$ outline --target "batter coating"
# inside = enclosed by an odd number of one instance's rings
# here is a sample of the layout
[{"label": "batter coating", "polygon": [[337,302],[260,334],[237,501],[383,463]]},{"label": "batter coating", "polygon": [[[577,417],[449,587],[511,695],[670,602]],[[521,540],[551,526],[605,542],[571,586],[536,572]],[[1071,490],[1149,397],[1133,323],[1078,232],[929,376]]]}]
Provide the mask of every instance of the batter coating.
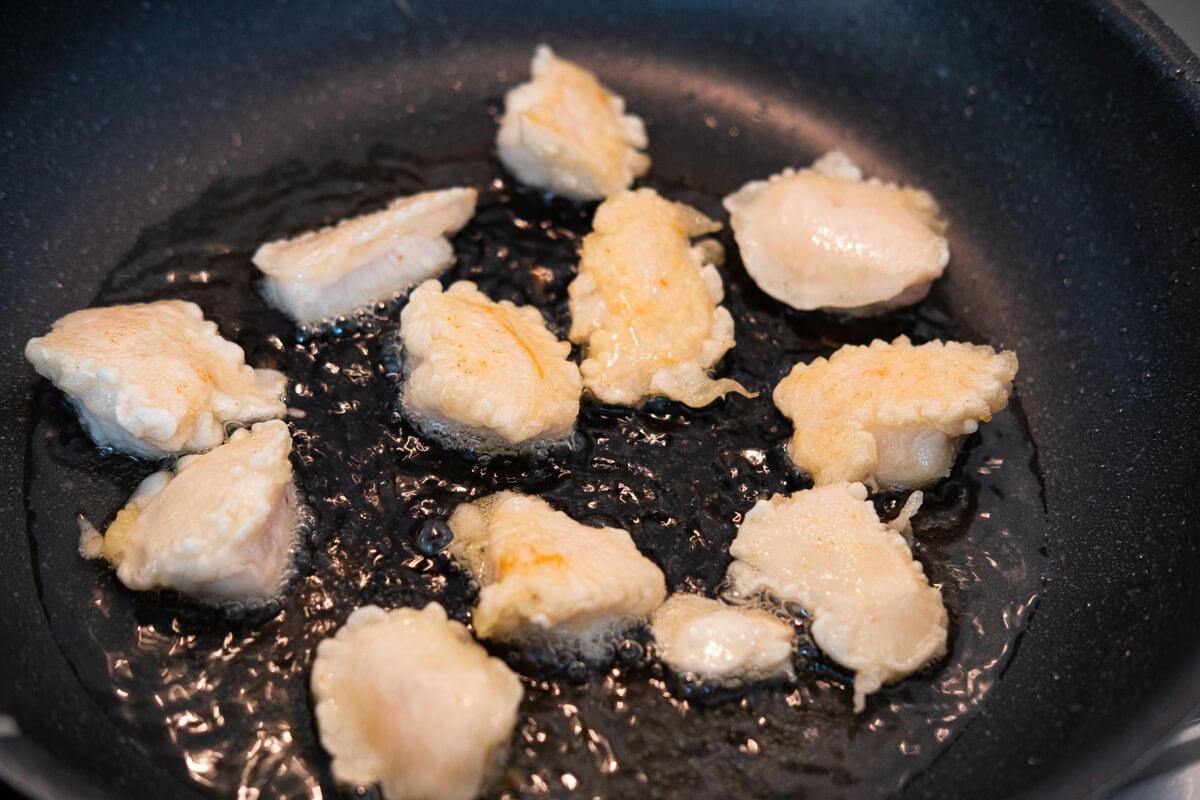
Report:
[{"label": "batter coating", "polygon": [[496,141],[500,160],[520,181],[580,201],[601,199],[629,187],[635,178],[647,172],[651,161],[644,151],[648,143],[642,119],[625,111],[625,101],[602,86],[593,74],[557,56],[544,44],[537,47],[531,65],[532,80],[510,90],[505,97],[505,111]]},{"label": "batter coating", "polygon": [[939,216],[938,205],[926,191],[863,179],[861,171],[845,154],[834,150],[803,170],[788,169],[763,181],[750,182],[724,200],[747,272],[763,291],[789,306],[804,310],[822,309],[855,314],[874,314],[921,301],[927,294],[932,281],[941,276],[949,261],[949,246],[944,236],[946,224]]},{"label": "batter coating", "polygon": [[189,595],[217,600],[263,600],[276,596],[291,570],[291,557],[297,521],[296,501],[289,458],[292,445],[290,433],[284,422],[273,419],[235,432],[227,443],[209,452],[180,459],[174,470],[159,471],[144,479],[102,537],[92,529],[84,532],[80,544],[81,553],[88,558],[103,558],[112,563],[121,582],[133,590],[173,589]]},{"label": "batter coating", "polygon": [[890,344],[877,339],[868,346],[844,346],[828,358],[796,365],[774,390],[773,401],[795,427],[788,451],[797,467],[809,473],[817,485],[846,481],[860,481],[875,489],[927,487],[950,473],[959,440],[1006,406],[1019,363],[1014,353],[966,343],[933,341],[916,347],[903,335]]},{"label": "batter coating", "polygon": [[24,353],[36,370],[67,394],[95,443],[153,458],[211,449],[225,441],[227,422],[247,423],[281,417],[287,412],[283,399],[287,379],[280,371],[248,367],[242,347],[221,337],[215,323],[205,320],[201,309],[193,303],[174,300],[86,309],[59,318],[47,335],[29,340]]},{"label": "batter coating", "polygon": [[663,396],[699,408],[730,392],[750,394],[732,379],[711,379],[708,372],[734,344],[734,323],[728,311],[719,304],[723,297],[722,280],[711,262],[712,247],[691,245],[690,238],[719,230],[720,226],[691,207],[663,199],[650,188],[621,193],[602,203],[595,213],[593,232],[584,239],[578,275],[570,285],[571,340],[581,345],[585,356],[581,368],[585,388],[602,403],[635,406],[654,396]]},{"label": "batter coating", "polygon": [[747,596],[765,592],[800,605],[809,613],[811,635],[823,652],[839,664],[854,671],[854,710],[862,711],[869,694],[916,671],[946,653],[948,618],[939,590],[929,585],[920,563],[914,560],[904,534],[920,500],[919,496],[891,526],[880,521],[862,483],[838,483],[758,502],[747,514],[729,551],[734,558],[726,575],[734,593]]},{"label": "batter coating", "polygon": [[347,219],[329,227],[262,245],[253,256],[254,264],[267,276],[262,287],[267,300],[301,325],[317,323],[393,297],[395,293],[442,272],[454,262],[454,251],[447,238],[458,232],[473,217],[477,196],[476,189],[457,187],[397,198],[381,211]]},{"label": "batter coating", "polygon": [[476,635],[483,638],[540,642],[578,650],[587,658],[603,658],[608,646],[622,630],[647,619],[665,601],[665,578],[657,566],[639,552],[628,532],[614,528],[596,528],[582,525],[539,498],[503,491],[457,508],[448,521],[454,537],[448,548],[452,557],[472,574],[482,587],[473,620]]},{"label": "batter coating", "polygon": [[543,316],[535,307],[519,307],[508,301],[493,302],[469,281],[460,281],[445,290],[433,279],[414,290],[402,314],[400,333],[405,353],[405,375],[400,397],[406,413],[424,430],[454,445],[492,452],[527,448],[534,444],[558,442],[571,436],[578,414],[582,383],[578,367],[568,359],[571,347],[548,330]]},{"label": "batter coating", "polygon": [[320,741],[332,757],[333,776],[344,785],[381,784],[386,800],[470,800],[481,793],[502,766],[524,690],[517,676],[501,661],[488,655],[460,622],[449,620],[440,604],[431,603],[419,611],[407,608],[386,611],[372,604],[355,610],[338,632],[318,645],[311,681]]},{"label": "batter coating", "polygon": [[777,616],[759,608],[732,605],[698,595],[677,593],[671,595],[652,617],[651,628],[659,657],[675,671],[706,681],[753,680],[792,675],[793,627]]}]

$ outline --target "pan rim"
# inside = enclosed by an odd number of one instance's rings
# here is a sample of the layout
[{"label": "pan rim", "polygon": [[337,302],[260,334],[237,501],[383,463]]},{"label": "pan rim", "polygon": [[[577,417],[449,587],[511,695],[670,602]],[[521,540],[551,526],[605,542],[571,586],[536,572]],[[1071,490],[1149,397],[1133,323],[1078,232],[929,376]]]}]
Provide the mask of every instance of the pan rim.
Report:
[{"label": "pan rim", "polygon": [[[1153,746],[1159,743],[1200,705],[1200,683],[1194,679],[1200,672],[1200,646],[1198,642],[1189,659],[1180,663],[1173,679],[1155,693],[1122,734],[1112,737],[1091,753],[1079,754],[1043,779],[1041,785],[1030,788],[1023,796],[1030,798],[1088,796],[1117,788],[1132,771],[1150,757]],[[1088,0],[1084,5],[1102,14],[1106,24],[1128,42],[1134,52],[1169,69],[1179,70],[1182,77],[1177,83],[1176,94],[1188,107],[1193,117],[1200,121],[1200,61],[1169,27],[1140,0]],[[17,755],[0,749],[0,766],[21,767]],[[71,771],[63,770],[63,784],[75,787],[67,780]],[[18,375],[11,382],[20,386],[25,376]],[[58,773],[44,776],[53,783]]]},{"label": "pan rim", "polygon": [[[1129,784],[1138,771],[1154,758],[1155,750],[1200,710],[1200,642],[1193,644],[1191,656],[1180,665],[1173,679],[1160,689],[1143,710],[1130,720],[1123,734],[1111,737],[1100,747],[1088,753],[1075,753],[1073,758],[1063,760],[1063,765],[1017,796],[1025,800],[1058,800],[1062,798],[1106,796]],[[1141,0],[1088,0],[1088,4],[1127,42],[1132,52],[1155,61],[1163,68],[1174,72],[1180,80],[1174,81],[1177,94],[1192,116],[1195,129],[1200,130],[1200,59],[1166,23]]]}]

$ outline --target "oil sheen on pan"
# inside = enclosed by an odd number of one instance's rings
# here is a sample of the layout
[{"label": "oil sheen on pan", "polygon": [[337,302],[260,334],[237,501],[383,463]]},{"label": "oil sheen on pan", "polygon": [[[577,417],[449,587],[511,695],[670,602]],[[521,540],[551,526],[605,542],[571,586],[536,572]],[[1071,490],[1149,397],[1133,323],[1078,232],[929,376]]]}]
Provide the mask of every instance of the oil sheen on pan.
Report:
[{"label": "oil sheen on pan", "polygon": [[[30,445],[27,499],[40,588],[53,633],[94,700],[182,781],[217,799],[259,789],[278,797],[338,796],[314,730],[307,679],[315,647],[361,605],[420,606],[436,599],[454,619],[467,620],[478,590],[447,557],[444,517],[459,503],[505,488],[543,496],[579,520],[629,529],[640,549],[663,569],[669,589],[714,594],[724,576],[736,525],[758,498],[808,487],[783,450],[791,428],[772,405],[769,391],[793,363],[876,338],[967,338],[936,290],[920,306],[876,318],[850,321],[818,313],[791,313],[761,293],[743,271],[727,227],[720,237],[731,256],[723,271],[738,343],[721,364],[721,373],[761,393],[755,399],[732,395],[702,410],[657,400],[638,410],[584,404],[574,450],[555,459],[468,458],[422,440],[399,415],[385,357],[403,303],[388,303],[315,334],[298,337],[290,321],[263,301],[249,257],[262,242],[375,208],[399,194],[452,185],[480,186],[478,214],[455,239],[458,261],[441,280],[474,280],[490,297],[539,306],[558,337],[568,332],[567,297],[579,240],[590,227],[590,208],[517,189],[493,160],[431,164],[379,145],[360,163],[290,164],[252,178],[218,182],[192,206],[146,232],[101,287],[96,304],[179,298],[197,302],[254,363],[288,375],[297,483],[309,506],[295,581],[274,606],[216,611],[168,594],[134,594],[77,552],[79,514],[102,529],[153,465],[96,450],[58,393],[41,383],[34,398],[36,424]],[[604,669],[536,650],[487,645],[522,674],[526,689],[500,796],[718,796],[734,785],[743,797],[882,796],[896,791],[946,749],[979,709],[1010,659],[1041,590],[1047,526],[1034,450],[1021,413],[1019,381],[1012,405],[968,440],[950,477],[930,489],[914,527],[915,554],[943,595],[950,614],[950,652],[941,662],[871,697],[863,714],[853,715],[847,679],[802,637],[793,682],[715,689],[680,682],[651,658],[644,633],[621,641]],[[650,182],[661,193],[723,219],[718,195]],[[885,518],[898,513],[903,493],[877,498]]]}]

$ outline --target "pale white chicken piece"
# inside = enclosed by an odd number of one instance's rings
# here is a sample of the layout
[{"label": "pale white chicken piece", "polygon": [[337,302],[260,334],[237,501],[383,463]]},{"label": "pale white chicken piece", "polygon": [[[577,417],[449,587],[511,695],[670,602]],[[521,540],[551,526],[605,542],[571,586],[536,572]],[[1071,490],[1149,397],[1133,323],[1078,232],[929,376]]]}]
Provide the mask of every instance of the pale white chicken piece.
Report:
[{"label": "pale white chicken piece", "polygon": [[733,318],[722,305],[723,285],[716,268],[705,260],[712,250],[704,245],[691,246],[690,238],[718,230],[721,226],[689,206],[666,200],[649,188],[617,194],[600,205],[594,217],[594,230],[583,241],[578,275],[569,286],[570,339],[583,347],[584,359],[580,367],[586,389],[601,402],[633,406],[661,395],[699,408],[732,391],[751,396],[743,386],[731,379],[712,380],[708,372],[734,344]]},{"label": "pale white chicken piece", "polygon": [[202,310],[192,302],[170,301],[84,309],[59,318],[47,335],[29,340],[24,354],[36,370],[68,395],[94,442],[150,458],[211,449],[226,440],[226,422],[247,423],[285,416],[285,375],[274,370],[250,368],[241,347],[221,337],[214,322],[204,320]]},{"label": "pale white chicken piece", "polygon": [[391,298],[397,292],[439,274],[454,262],[454,251],[447,237],[456,233],[473,217],[478,192],[472,188],[456,187],[399,198],[380,211],[344,220],[333,226],[262,245],[253,256],[254,263],[266,276],[263,287],[268,301],[301,325],[311,324],[351,313],[358,308]]},{"label": "pale white chicken piece", "polygon": [[935,341],[917,347],[902,335],[890,344],[877,339],[868,346],[843,346],[830,357],[796,365],[774,390],[774,403],[795,425],[788,451],[796,466],[810,474],[817,485],[843,481],[861,481],[873,489],[925,487],[946,476],[952,467],[960,437],[974,432],[1007,404],[1018,367],[1017,356],[1010,351],[998,352],[987,346]]},{"label": "pale white chicken piece", "polygon": [[589,527],[556,510],[542,499],[511,492],[502,492],[458,507],[448,521],[454,537],[448,548],[452,557],[472,574],[482,587],[473,620],[476,634],[482,638],[535,642],[576,649],[586,658],[600,658],[620,631],[646,619],[665,601],[665,578],[657,566],[639,552],[628,532],[619,529]]},{"label": "pale white chicken piece", "polygon": [[492,301],[468,281],[458,281],[444,291],[438,281],[429,280],[413,292],[401,316],[400,334],[405,357],[401,402],[407,414],[422,429],[452,444],[490,452],[525,449],[538,443],[551,444],[571,436],[578,415],[582,383],[578,367],[569,358],[570,344],[559,339],[547,328],[544,317],[536,308]]},{"label": "pale white chicken piece", "polygon": [[949,249],[937,203],[926,191],[863,179],[861,171],[844,153],[832,151],[804,170],[788,169],[763,181],[750,182],[724,200],[747,273],[766,294],[790,306],[802,310],[823,309],[855,314],[873,314],[918,302],[926,296],[932,281],[941,276],[949,261]]},{"label": "pale white chicken piece", "polygon": [[554,192],[568,198],[584,201],[604,198],[629,187],[635,178],[647,172],[651,161],[644,151],[648,142],[642,119],[625,111],[625,101],[602,86],[594,75],[573,63],[556,57],[550,47],[538,45],[531,63],[532,80],[511,89],[505,97],[505,110],[496,139],[500,160],[521,182]]},{"label": "pale white chicken piece", "polygon": [[676,672],[691,675],[703,681],[753,680],[792,675],[793,627],[777,616],[759,608],[729,605],[720,601],[692,594],[677,593],[672,595],[653,615],[650,625],[659,657]]},{"label": "pale white chicken piece", "polygon": [[380,784],[387,800],[470,800],[480,795],[503,765],[524,689],[516,675],[500,660],[489,656],[461,623],[449,619],[440,604],[431,603],[420,610],[405,608],[386,611],[372,604],[355,610],[337,633],[319,644],[311,678],[319,738],[331,756],[334,779],[346,785]]},{"label": "pale white chicken piece", "polygon": [[904,535],[913,506],[890,526],[880,521],[862,483],[838,483],[760,501],[747,514],[729,551],[734,559],[726,574],[732,590],[743,597],[765,592],[800,605],[809,613],[811,636],[824,653],[837,663],[854,671],[854,711],[863,711],[867,695],[918,670],[946,653],[948,617],[939,590],[928,583],[920,563],[914,560]]},{"label": "pale white chicken piece", "polygon": [[118,578],[129,588],[141,591],[172,589],[188,595],[221,601],[269,599],[278,593],[289,573],[297,520],[297,504],[289,455],[292,444],[287,425],[274,419],[235,432],[228,442],[204,454],[187,456],[179,460],[174,471],[160,471],[144,479],[102,537],[92,529],[81,536],[80,549],[85,558],[104,558],[116,568]]}]

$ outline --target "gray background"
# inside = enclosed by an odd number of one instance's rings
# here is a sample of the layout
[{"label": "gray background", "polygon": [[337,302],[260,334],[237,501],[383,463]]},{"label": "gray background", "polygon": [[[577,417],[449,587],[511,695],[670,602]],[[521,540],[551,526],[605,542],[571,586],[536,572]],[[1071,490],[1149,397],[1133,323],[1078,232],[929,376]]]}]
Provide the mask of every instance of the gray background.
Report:
[{"label": "gray background", "polygon": [[1144,0],[1148,6],[1158,14],[1191,48],[1193,52],[1200,52],[1200,0]]}]

